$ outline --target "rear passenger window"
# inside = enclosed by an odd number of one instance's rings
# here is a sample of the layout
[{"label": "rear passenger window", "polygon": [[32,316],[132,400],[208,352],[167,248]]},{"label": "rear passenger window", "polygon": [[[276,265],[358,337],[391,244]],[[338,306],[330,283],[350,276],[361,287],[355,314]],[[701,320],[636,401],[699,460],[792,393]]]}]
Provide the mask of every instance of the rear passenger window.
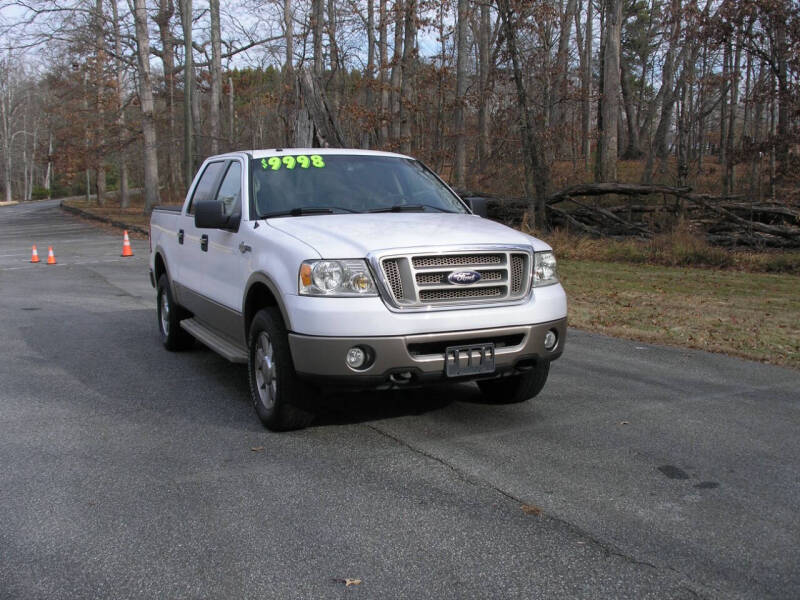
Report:
[{"label": "rear passenger window", "polygon": [[195,188],[186,214],[194,214],[194,206],[196,203],[213,199],[213,195],[216,190],[216,186],[220,175],[225,165],[224,161],[210,163],[207,165],[202,175]]}]

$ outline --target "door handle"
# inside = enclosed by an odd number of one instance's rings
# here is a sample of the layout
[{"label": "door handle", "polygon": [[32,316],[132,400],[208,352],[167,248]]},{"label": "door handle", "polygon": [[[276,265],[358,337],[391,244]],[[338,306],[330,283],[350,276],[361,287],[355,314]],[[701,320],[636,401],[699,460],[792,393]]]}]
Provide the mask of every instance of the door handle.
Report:
[{"label": "door handle", "polygon": [[178,232],[178,243],[182,245],[184,242],[184,230],[182,229],[181,228]]},{"label": "door handle", "polygon": [[239,251],[244,254],[244,253],[249,252],[253,249],[248,245],[241,241],[238,247]]},{"label": "door handle", "polygon": [[207,251],[208,249],[208,235],[204,234],[200,237],[201,250],[203,251]]}]

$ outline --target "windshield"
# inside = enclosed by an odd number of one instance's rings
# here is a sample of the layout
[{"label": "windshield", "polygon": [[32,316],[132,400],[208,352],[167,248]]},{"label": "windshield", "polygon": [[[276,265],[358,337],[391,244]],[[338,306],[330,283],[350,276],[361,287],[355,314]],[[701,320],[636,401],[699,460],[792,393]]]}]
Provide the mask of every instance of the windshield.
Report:
[{"label": "windshield", "polygon": [[395,211],[420,211],[462,213],[468,212],[461,201],[426,168],[416,160],[394,157],[359,155],[284,155],[253,159],[251,164],[253,203],[258,218],[290,214],[310,214]]}]

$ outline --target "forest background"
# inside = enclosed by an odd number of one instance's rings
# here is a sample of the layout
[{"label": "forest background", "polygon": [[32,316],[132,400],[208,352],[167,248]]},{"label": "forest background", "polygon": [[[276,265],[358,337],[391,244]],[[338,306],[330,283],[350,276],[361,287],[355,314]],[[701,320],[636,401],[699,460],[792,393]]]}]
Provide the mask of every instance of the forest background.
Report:
[{"label": "forest background", "polygon": [[[235,149],[332,144],[397,151],[417,156],[459,190],[517,200],[516,212],[510,202],[498,217],[542,230],[557,224],[593,234],[649,237],[687,224],[714,244],[790,247],[799,246],[800,205],[800,4],[787,0],[451,0],[270,0],[222,2],[218,0],[4,0],[0,5],[0,147],[5,201],[87,193],[98,204],[131,205],[132,189],[143,189],[139,205],[146,214],[156,203],[180,201],[199,164],[209,155]],[[328,129],[313,108],[322,101]],[[633,188],[596,186],[608,182],[640,185]]]}]

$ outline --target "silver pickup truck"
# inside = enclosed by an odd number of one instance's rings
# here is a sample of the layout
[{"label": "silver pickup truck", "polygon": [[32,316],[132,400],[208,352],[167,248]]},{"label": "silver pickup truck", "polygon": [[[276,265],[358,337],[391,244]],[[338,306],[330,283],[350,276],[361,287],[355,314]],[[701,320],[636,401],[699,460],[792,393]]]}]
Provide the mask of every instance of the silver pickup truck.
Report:
[{"label": "silver pickup truck", "polygon": [[157,289],[158,326],[164,346],[171,351],[188,347],[195,338],[229,360],[248,364],[250,393],[258,415],[268,429],[283,430],[306,426],[314,415],[314,400],[320,389],[335,386],[382,389],[417,386],[435,382],[475,380],[489,401],[519,402],[537,395],[545,384],[551,362],[562,354],[565,342],[567,303],[550,246],[537,239],[477,215],[435,174],[414,158],[391,153],[335,149],[273,149],[230,153],[209,158],[202,165],[181,208],[155,208],[151,218],[151,282]]}]

